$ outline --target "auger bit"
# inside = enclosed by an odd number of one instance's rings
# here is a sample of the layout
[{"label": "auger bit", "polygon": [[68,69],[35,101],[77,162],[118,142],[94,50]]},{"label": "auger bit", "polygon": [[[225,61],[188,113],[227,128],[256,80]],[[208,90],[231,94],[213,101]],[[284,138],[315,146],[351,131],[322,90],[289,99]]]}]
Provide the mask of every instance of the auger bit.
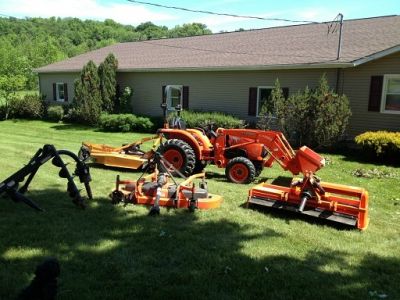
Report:
[{"label": "auger bit", "polygon": [[[85,208],[84,200],[81,196],[79,191],[73,179],[75,176],[79,177],[80,182],[84,184],[89,199],[92,199],[92,193],[90,185],[91,178],[89,168],[83,161],[79,160],[78,156],[72,152],[67,150],[58,150],[52,145],[46,144],[36,152],[36,153],[26,165],[9,177],[0,183],[0,194],[4,193],[10,197],[14,202],[22,202],[38,211],[43,211],[43,209],[25,195],[32,180],[41,166],[51,159],[52,159],[52,164],[60,168],[59,176],[68,180],[67,187],[67,192],[72,199],[73,203],[82,208]],[[67,164],[63,161],[62,156],[70,156],[75,161],[76,165],[75,171],[71,174],[67,168]],[[23,184],[19,189],[19,183],[23,183]]]}]

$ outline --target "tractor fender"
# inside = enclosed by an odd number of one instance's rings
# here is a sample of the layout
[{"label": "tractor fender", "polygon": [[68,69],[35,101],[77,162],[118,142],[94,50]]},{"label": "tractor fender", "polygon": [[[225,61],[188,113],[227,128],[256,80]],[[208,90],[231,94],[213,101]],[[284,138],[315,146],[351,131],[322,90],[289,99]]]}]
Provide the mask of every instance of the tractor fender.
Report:
[{"label": "tractor fender", "polygon": [[200,160],[203,158],[202,154],[203,146],[200,146],[200,145],[196,139],[190,132],[186,130],[172,129],[161,129],[159,132],[164,134],[167,138],[168,139],[179,139],[184,141],[190,145],[194,151],[196,156],[196,160]]}]

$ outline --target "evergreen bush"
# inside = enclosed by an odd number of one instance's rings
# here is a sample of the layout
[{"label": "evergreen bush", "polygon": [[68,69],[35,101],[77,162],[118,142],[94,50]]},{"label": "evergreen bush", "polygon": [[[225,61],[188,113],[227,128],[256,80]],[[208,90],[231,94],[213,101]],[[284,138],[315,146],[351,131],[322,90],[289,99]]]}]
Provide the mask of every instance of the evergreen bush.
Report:
[{"label": "evergreen bush", "polygon": [[100,90],[100,81],[97,68],[93,61],[89,61],[83,68],[81,72],[80,77],[75,81],[74,88],[75,94],[74,103],[74,107],[78,117],[78,122],[89,125],[95,125],[99,120],[102,110],[102,102]]},{"label": "evergreen bush", "polygon": [[307,87],[302,91],[297,92],[285,99],[280,88],[279,80],[277,80],[272,94],[278,127],[293,144],[300,145],[305,144],[314,147],[324,146],[329,147],[342,138],[346,129],[351,112],[348,98],[344,95],[339,95],[330,90],[325,73],[321,78],[317,87],[312,90]]},{"label": "evergreen bush", "polygon": [[100,90],[102,101],[102,110],[105,112],[112,113],[116,105],[116,73],[118,66],[118,62],[114,55],[111,52],[105,59],[98,67],[98,71],[100,83]]}]

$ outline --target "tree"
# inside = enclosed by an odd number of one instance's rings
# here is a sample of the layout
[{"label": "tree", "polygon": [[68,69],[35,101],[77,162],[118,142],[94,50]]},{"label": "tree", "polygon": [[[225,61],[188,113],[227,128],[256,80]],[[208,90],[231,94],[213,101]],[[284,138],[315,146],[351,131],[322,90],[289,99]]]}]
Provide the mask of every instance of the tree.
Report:
[{"label": "tree", "polygon": [[8,119],[10,111],[10,103],[15,95],[16,91],[21,91],[24,87],[26,82],[26,78],[24,76],[20,75],[9,76],[5,75],[1,75],[0,78],[0,102],[1,106],[4,110],[4,119]]},{"label": "tree", "polygon": [[181,27],[180,25],[176,26],[168,32],[168,37],[182,37],[191,36],[202,35],[211,34],[212,32],[213,31],[209,30],[205,24],[197,23],[193,23],[189,24],[183,24]]},{"label": "tree", "polygon": [[270,99],[265,99],[261,107],[261,111],[260,111],[257,123],[257,128],[264,130],[272,129],[273,125],[276,123],[278,111],[276,110],[281,110],[285,108],[285,100],[282,89],[281,89],[279,80],[276,79],[273,90],[271,92]]},{"label": "tree", "polygon": [[100,90],[100,82],[97,68],[93,61],[89,61],[83,68],[80,74],[80,77],[75,81],[74,86],[75,97],[74,98],[74,105],[78,115],[79,121],[85,124],[92,125],[96,124],[100,118],[102,103],[101,95]]},{"label": "tree", "polygon": [[100,82],[100,90],[102,101],[102,109],[108,113],[112,113],[116,105],[116,71],[118,67],[118,62],[114,55],[111,52],[99,66],[98,71]]}]

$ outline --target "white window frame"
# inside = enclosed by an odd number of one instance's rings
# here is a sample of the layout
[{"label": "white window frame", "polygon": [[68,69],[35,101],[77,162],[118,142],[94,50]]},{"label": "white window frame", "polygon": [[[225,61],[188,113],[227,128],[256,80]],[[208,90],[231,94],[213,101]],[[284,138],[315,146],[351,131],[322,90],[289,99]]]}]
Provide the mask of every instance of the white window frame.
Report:
[{"label": "white window frame", "polygon": [[170,111],[176,111],[175,107],[172,107],[172,103],[171,94],[172,89],[179,89],[180,91],[180,104],[182,108],[183,102],[183,85],[167,85],[166,88],[166,98],[167,110]]},{"label": "white window frame", "polygon": [[[259,105],[260,103],[259,104],[260,98],[260,90],[263,89],[271,89],[271,93],[274,88],[273,86],[258,86],[257,89],[257,99],[256,112],[256,116],[259,117]],[[274,115],[273,117],[275,117]]]},{"label": "white window frame", "polygon": [[393,78],[400,79],[400,74],[385,74],[383,79],[383,83],[381,101],[381,106],[380,111],[381,113],[392,114],[400,114],[400,111],[388,110],[385,109],[386,103],[387,89],[388,81]]},{"label": "white window frame", "polygon": [[[56,101],[61,102],[65,102],[65,97],[64,83],[60,82],[57,82],[56,85]],[[59,87],[62,86],[63,91],[64,95],[62,96],[64,96],[62,99],[60,96],[60,91]]]}]

